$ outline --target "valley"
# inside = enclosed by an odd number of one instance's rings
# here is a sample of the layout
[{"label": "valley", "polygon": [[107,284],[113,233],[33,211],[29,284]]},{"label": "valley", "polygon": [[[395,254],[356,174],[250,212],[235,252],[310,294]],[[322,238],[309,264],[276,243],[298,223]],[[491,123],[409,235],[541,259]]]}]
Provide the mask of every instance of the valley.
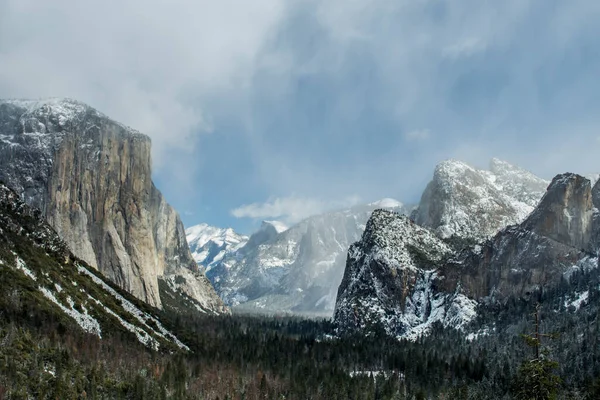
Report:
[{"label": "valley", "polygon": [[[291,224],[269,219],[249,236],[203,223],[186,228],[151,180],[150,139],[76,100],[54,99],[36,101],[0,101],[0,399],[32,398],[233,399],[505,399],[521,396],[523,388],[515,383],[531,380],[527,365],[553,360],[552,369],[544,370],[545,384],[561,398],[596,398],[600,392],[600,274],[598,254],[600,243],[600,183],[574,173],[562,173],[547,181],[499,159],[491,159],[489,170],[478,169],[455,159],[440,162],[417,204],[409,205],[389,198],[312,215]],[[532,316],[535,310],[538,323],[532,345]]]}]

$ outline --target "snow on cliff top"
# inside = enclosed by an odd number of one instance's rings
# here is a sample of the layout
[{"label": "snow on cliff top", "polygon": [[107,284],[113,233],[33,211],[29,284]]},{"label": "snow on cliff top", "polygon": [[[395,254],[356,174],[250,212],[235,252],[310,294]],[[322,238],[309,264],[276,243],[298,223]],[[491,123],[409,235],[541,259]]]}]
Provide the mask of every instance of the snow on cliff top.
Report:
[{"label": "snow on cliff top", "polygon": [[491,236],[506,226],[522,222],[537,205],[545,192],[549,182],[523,169],[495,158],[490,161],[490,170],[479,170],[461,161],[452,159],[442,162],[436,166],[433,179],[423,194],[416,216],[416,222],[435,231],[440,237],[448,237],[455,235],[480,239]]},{"label": "snow on cliff top", "polygon": [[[68,127],[67,123],[82,119],[86,116],[92,116],[108,120],[123,128],[129,133],[134,135],[148,137],[136,130],[124,124],[114,120],[87,104],[70,98],[47,98],[38,100],[22,99],[0,99],[0,105],[7,104],[17,107],[25,111],[20,116],[20,121],[26,129],[25,133],[42,133],[40,134],[55,133],[64,130]],[[61,129],[51,131],[40,122],[44,119],[56,121]],[[26,121],[32,119],[40,121],[38,124],[26,124]]]},{"label": "snow on cliff top", "polygon": [[238,234],[231,228],[219,228],[203,223],[188,228],[185,230],[188,243],[197,247],[201,247],[205,245],[210,241],[212,241],[219,246],[226,244],[237,244],[243,241],[247,241],[248,237],[243,235]]},{"label": "snow on cliff top", "polygon": [[451,252],[450,248],[427,229],[421,227],[412,222],[408,217],[391,211],[380,209],[374,211],[368,223],[362,240],[371,242],[372,246],[371,256],[375,259],[383,259],[390,265],[403,269],[416,269],[411,252],[411,248],[416,248],[420,250],[426,255],[428,260],[439,261],[445,255]]},{"label": "snow on cliff top", "polygon": [[383,199],[367,204],[370,206],[382,208],[400,208],[404,206],[405,205],[401,202],[397,200],[390,198],[383,198]]},{"label": "snow on cliff top", "polygon": [[279,221],[276,221],[273,220],[269,221],[263,221],[263,224],[271,225],[276,231],[278,234],[283,232],[287,230],[288,228],[285,224]]}]

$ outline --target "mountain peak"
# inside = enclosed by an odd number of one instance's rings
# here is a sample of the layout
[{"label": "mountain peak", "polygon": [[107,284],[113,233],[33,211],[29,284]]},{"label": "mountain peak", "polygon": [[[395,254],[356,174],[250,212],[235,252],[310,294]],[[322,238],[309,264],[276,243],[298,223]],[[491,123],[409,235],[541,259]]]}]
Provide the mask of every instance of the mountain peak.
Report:
[{"label": "mountain peak", "polygon": [[592,189],[589,179],[575,173],[565,173],[555,176],[536,210],[528,217],[524,224],[526,228],[564,244],[580,249],[588,247],[591,233],[593,212]]},{"label": "mountain peak", "polygon": [[192,256],[197,263],[208,270],[211,264],[222,259],[228,253],[237,250],[245,245],[249,237],[237,233],[231,228],[219,228],[202,223],[185,229],[186,239],[192,252]]},{"label": "mountain peak", "polygon": [[490,236],[506,226],[522,222],[534,208],[544,193],[548,182],[520,168],[496,158],[491,160],[489,171],[476,169],[464,162],[452,159],[443,161],[436,166],[433,178],[424,192],[417,210],[414,215],[417,223],[433,230],[440,236],[445,238],[455,235],[471,238],[482,239]]},{"label": "mountain peak", "polygon": [[160,308],[162,304],[159,280],[186,275],[185,293],[208,309],[220,312],[222,303],[204,276],[200,274],[185,240],[184,228],[178,214],[166,201],[151,179],[151,143],[148,137],[113,120],[84,103],[70,99],[53,98],[40,100],[0,100],[0,179],[21,196],[27,205],[41,210],[46,220],[68,244],[74,254],[106,275],[118,285],[143,301]]},{"label": "mountain peak", "polygon": [[[18,114],[18,120],[23,134],[54,135],[70,132],[84,131],[98,125],[98,120],[105,120],[122,128],[124,132],[137,137],[149,138],[136,130],[112,119],[86,103],[69,98],[52,97],[43,99],[0,99],[0,127],[14,131],[14,127],[10,127],[7,123],[13,120],[14,116]],[[2,132],[6,136],[11,132]],[[2,114],[8,114],[8,119]],[[85,124],[80,126],[81,122]]]},{"label": "mountain peak", "polygon": [[272,227],[278,234],[283,232],[287,230],[288,228],[283,222],[274,220],[266,221],[267,220],[263,221],[262,222],[260,230],[267,229],[268,229]]}]

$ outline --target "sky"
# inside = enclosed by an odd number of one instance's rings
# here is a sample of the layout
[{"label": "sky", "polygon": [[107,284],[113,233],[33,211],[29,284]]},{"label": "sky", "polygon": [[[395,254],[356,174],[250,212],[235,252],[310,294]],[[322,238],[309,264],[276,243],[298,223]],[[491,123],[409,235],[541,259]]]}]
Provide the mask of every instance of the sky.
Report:
[{"label": "sky", "polygon": [[276,219],[291,224],[313,214],[391,196],[406,203],[417,203],[438,162],[453,157],[485,169],[492,157],[502,158],[548,179],[560,172],[600,173],[600,17],[600,1],[531,0],[288,0],[152,1],[0,0],[0,98],[71,97],[85,102],[113,118],[149,135],[153,141],[153,172],[156,185],[180,213],[186,227],[202,222],[250,233],[264,219]]}]

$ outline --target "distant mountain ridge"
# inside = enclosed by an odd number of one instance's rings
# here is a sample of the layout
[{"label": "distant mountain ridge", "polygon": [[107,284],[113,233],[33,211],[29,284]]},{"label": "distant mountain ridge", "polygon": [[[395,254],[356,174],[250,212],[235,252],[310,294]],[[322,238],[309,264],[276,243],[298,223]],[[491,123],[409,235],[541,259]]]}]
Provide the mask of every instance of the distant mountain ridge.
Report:
[{"label": "distant mountain ridge", "polygon": [[186,238],[195,261],[206,270],[210,268],[211,264],[220,261],[227,253],[236,251],[243,247],[247,242],[249,237],[236,233],[232,228],[219,228],[203,224],[197,224],[186,229]]},{"label": "distant mountain ridge", "polygon": [[313,315],[331,315],[333,308],[338,285],[342,277],[347,248],[360,237],[371,212],[377,207],[388,206],[407,214],[411,211],[397,200],[385,199],[380,202],[357,206],[347,210],[330,212],[310,217],[289,228],[270,222],[263,222],[260,229],[249,238],[246,244],[234,251],[226,253],[220,261],[214,263],[208,268],[207,275],[224,301],[240,312],[263,313],[287,313]]},{"label": "distant mountain ridge", "polygon": [[266,222],[243,244],[238,238],[235,245],[215,248],[213,261],[200,263],[207,268],[207,275],[224,301],[239,311],[266,313],[289,313],[331,315],[334,310],[336,296],[346,262],[346,253],[351,244],[359,240],[374,209],[383,208],[410,215],[416,224],[432,230],[440,239],[453,238],[454,242],[475,242],[492,236],[507,226],[524,220],[541,199],[549,183],[527,171],[497,159],[491,159],[489,171],[478,170],[458,160],[446,160],[436,167],[433,179],[424,192],[418,207],[407,207],[397,200],[387,198],[347,210],[331,212],[310,217],[282,232]]}]

